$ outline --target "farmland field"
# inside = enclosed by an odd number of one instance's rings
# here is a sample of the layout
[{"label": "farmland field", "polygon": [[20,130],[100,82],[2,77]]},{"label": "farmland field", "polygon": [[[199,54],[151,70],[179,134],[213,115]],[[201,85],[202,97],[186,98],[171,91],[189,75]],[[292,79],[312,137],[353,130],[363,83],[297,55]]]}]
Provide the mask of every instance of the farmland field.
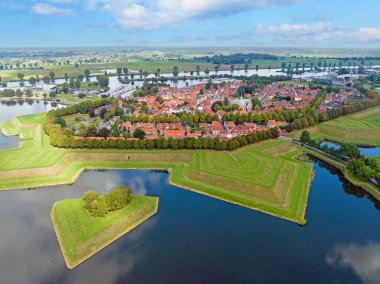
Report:
[{"label": "farmland field", "polygon": [[[277,140],[271,140],[248,146],[232,152],[199,151],[183,150],[179,151],[165,150],[90,150],[60,149],[50,146],[49,139],[41,130],[39,124],[31,124],[39,126],[35,130],[33,139],[27,140],[29,144],[16,149],[0,151],[0,190],[33,187],[73,183],[84,169],[156,169],[167,170],[171,173],[170,182],[180,187],[222,200],[283,218],[303,224],[311,176],[312,165],[294,159],[303,152],[300,148],[288,142]],[[18,119],[17,128],[20,132],[25,128],[29,128],[29,124],[22,124],[21,121],[36,121],[31,117]]]}]

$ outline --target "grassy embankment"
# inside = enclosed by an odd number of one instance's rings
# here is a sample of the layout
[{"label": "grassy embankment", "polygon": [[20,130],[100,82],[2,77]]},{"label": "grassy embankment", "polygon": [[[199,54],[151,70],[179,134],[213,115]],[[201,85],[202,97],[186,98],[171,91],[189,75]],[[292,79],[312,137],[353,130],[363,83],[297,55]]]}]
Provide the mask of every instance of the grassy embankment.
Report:
[{"label": "grassy embankment", "polygon": [[[51,147],[47,136],[40,131],[34,130],[36,135],[29,146],[23,144],[20,148],[0,151],[0,190],[36,187],[72,183],[76,180],[82,171],[88,169],[161,169],[170,171],[170,182],[175,185],[202,194],[302,224],[305,223],[305,214],[312,169],[312,165],[296,160],[295,157],[302,153],[302,149],[288,142],[277,140],[268,141],[245,147],[233,152],[178,150],[90,150],[60,149]],[[22,124],[20,120],[26,120],[21,118],[18,123],[11,122],[15,129],[20,131],[26,124]],[[31,116],[25,122],[34,121]]]},{"label": "grassy embankment", "polygon": [[[312,138],[320,141],[323,140],[329,140],[344,143],[351,143],[361,145],[376,146],[380,146],[380,106],[378,106],[373,108],[333,120],[316,125],[307,129],[310,133]],[[295,131],[289,134],[288,136],[298,140],[303,130]]]},{"label": "grassy embankment", "polygon": [[94,217],[90,215],[84,207],[82,199],[76,199],[60,201],[55,203],[51,211],[51,218],[64,259],[68,268],[72,269],[92,256],[107,246],[144,222],[156,213],[158,208],[158,198],[142,196],[133,196],[131,202],[124,208],[114,212],[109,213],[104,217]]}]

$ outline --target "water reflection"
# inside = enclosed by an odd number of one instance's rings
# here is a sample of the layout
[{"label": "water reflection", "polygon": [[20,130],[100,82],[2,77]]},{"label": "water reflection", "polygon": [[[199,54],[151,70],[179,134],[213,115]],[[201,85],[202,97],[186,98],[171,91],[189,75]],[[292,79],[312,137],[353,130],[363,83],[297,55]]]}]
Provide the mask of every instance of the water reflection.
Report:
[{"label": "water reflection", "polygon": [[345,269],[349,268],[353,270],[360,278],[364,283],[373,284],[380,283],[380,243],[370,242],[366,244],[351,243],[345,244],[339,244],[333,247],[328,253],[326,257],[326,262],[330,265],[341,268]]},{"label": "water reflection", "polygon": [[344,191],[347,195],[352,195],[358,198],[366,198],[371,201],[371,202],[377,210],[380,210],[380,201],[379,201],[370,194],[363,189],[357,186],[356,186],[344,177],[344,176],[340,171],[340,170],[327,163],[316,158],[312,156],[309,157],[318,165],[318,166],[328,170],[331,174],[337,176],[343,187]]},{"label": "water reflection", "polygon": [[[146,193],[148,188],[154,191],[153,183],[157,186],[163,186],[166,180],[161,173],[150,173],[146,171],[130,172],[124,175],[118,171],[102,172],[92,171],[83,173],[75,184],[43,188],[35,190],[24,190],[4,192],[0,192],[0,226],[1,230],[0,247],[0,273],[1,283],[111,283],[133,268],[135,262],[139,259],[142,252],[137,247],[143,245],[140,240],[144,235],[155,227],[156,221],[154,217],[130,233],[124,238],[116,242],[93,258],[74,271],[66,270],[52,227],[50,219],[50,209],[55,201],[71,198],[79,198],[87,189],[94,189],[103,194],[114,188],[124,184],[129,186],[134,194]],[[133,187],[138,184],[138,188]]]}]

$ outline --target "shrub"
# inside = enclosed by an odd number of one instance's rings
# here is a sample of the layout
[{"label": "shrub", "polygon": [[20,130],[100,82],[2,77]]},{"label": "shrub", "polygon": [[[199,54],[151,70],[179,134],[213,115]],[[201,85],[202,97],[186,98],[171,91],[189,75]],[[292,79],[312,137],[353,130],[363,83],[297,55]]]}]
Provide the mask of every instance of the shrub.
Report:
[{"label": "shrub", "polygon": [[91,216],[98,217],[104,217],[109,211],[109,209],[106,200],[104,196],[100,196],[100,197],[96,199],[91,202],[88,211]]},{"label": "shrub", "polygon": [[92,190],[90,191],[86,191],[83,195],[84,208],[89,209],[90,207],[91,202],[99,198],[99,194],[96,191]]},{"label": "shrub", "polygon": [[123,208],[129,203],[131,199],[130,194],[130,190],[126,187],[121,187],[119,188],[114,190],[106,194],[105,197],[108,207],[110,211],[115,211]]}]

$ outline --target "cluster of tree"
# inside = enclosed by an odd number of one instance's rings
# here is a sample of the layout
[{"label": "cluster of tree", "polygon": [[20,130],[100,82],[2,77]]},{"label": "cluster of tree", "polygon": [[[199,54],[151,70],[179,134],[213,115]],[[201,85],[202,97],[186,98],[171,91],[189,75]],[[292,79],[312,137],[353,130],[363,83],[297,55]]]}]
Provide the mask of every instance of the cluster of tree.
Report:
[{"label": "cluster of tree", "polygon": [[96,76],[96,78],[98,82],[100,87],[103,88],[108,88],[109,84],[109,77],[106,75],[100,75]]},{"label": "cluster of tree", "polygon": [[301,112],[298,110],[284,110],[277,112],[257,113],[251,112],[243,114],[237,113],[227,113],[223,115],[222,120],[225,121],[232,121],[237,124],[241,124],[245,122],[252,122],[262,124],[266,124],[268,120],[285,121],[289,123],[301,117]]},{"label": "cluster of tree", "polygon": [[25,89],[24,91],[20,89],[17,89],[16,91],[12,89],[3,89],[5,90],[0,90],[0,97],[20,97],[24,96],[28,97],[32,97],[33,95],[32,91],[29,89]]},{"label": "cluster of tree", "polygon": [[361,153],[360,149],[356,145],[352,144],[348,144],[344,143],[339,147],[331,147],[326,144],[322,144],[313,139],[311,139],[309,131],[303,131],[300,138],[300,142],[320,150],[339,159],[348,161],[348,170],[361,180],[366,180],[375,179],[380,185],[380,168],[376,160],[372,158],[365,158]]},{"label": "cluster of tree", "polygon": [[232,111],[239,110],[240,106],[236,104],[230,105],[228,100],[226,99],[223,101],[218,101],[213,103],[212,106],[212,110],[215,112],[222,110],[226,112],[230,112]]},{"label": "cluster of tree", "polygon": [[85,192],[82,199],[85,207],[90,215],[96,217],[103,217],[110,212],[116,211],[121,209],[127,206],[131,200],[131,197],[129,188],[123,186],[116,189],[104,195],[100,195],[95,191],[89,191]]},{"label": "cluster of tree", "polygon": [[323,112],[319,112],[318,115],[314,113],[310,113],[305,115],[300,118],[296,119],[292,122],[290,126],[289,131],[296,129],[301,129],[309,127],[319,123],[338,118],[338,117],[350,114],[364,110],[368,108],[376,106],[380,104],[380,97],[376,94],[372,99],[355,103],[345,105],[341,107],[328,110]]},{"label": "cluster of tree", "polygon": [[234,53],[236,54],[224,55],[220,54],[220,55],[209,56],[199,57],[195,57],[194,60],[198,61],[202,61],[209,62],[215,64],[241,64],[250,63],[253,61],[251,60],[260,59],[277,60],[278,58],[277,56],[266,54],[260,54],[250,53],[246,54],[238,53]]},{"label": "cluster of tree", "polygon": [[126,79],[127,78],[129,71],[130,70],[126,67],[118,67],[116,70],[116,74],[117,72],[119,79],[122,75],[123,73]]},{"label": "cluster of tree", "polygon": [[138,88],[134,91],[133,96],[136,97],[155,96],[157,93],[159,89],[159,87],[163,87],[168,86],[167,84],[163,83],[159,84],[159,83],[152,84],[145,82],[141,88]]},{"label": "cluster of tree", "polygon": [[343,143],[340,147],[329,146],[327,143],[323,144],[322,142],[318,142],[314,139],[312,139],[309,132],[305,130],[306,131],[303,131],[300,138],[300,142],[303,143],[320,150],[339,159],[348,161],[349,160],[353,158],[362,158],[362,155],[359,148],[356,145],[352,144]]},{"label": "cluster of tree", "polygon": [[351,172],[357,177],[362,180],[366,180],[375,179],[378,184],[380,184],[380,170],[379,165],[378,165],[376,160],[369,158],[359,157],[361,158],[353,158],[349,160],[348,167],[347,167],[350,172]]}]

